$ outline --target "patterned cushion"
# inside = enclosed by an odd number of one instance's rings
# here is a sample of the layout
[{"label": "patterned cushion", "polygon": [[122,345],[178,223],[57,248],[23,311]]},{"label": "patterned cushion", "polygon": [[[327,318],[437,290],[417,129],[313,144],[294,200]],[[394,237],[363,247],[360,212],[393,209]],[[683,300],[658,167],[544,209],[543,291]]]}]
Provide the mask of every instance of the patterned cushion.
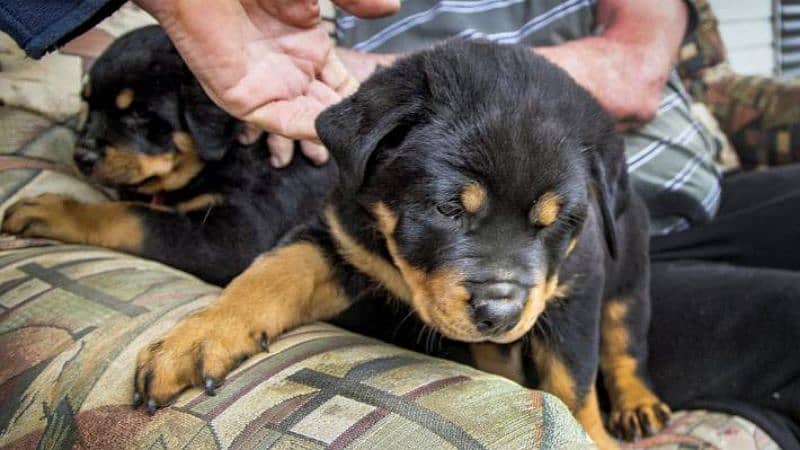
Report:
[{"label": "patterned cushion", "polygon": [[693,33],[687,37],[680,50],[679,55],[678,72],[683,79],[691,79],[698,78],[702,71],[724,62],[727,58],[726,49],[719,31],[718,22],[707,0],[694,0],[698,14],[696,27]]},{"label": "patterned cushion", "polygon": [[634,446],[629,446],[625,448],[668,450],[690,450],[731,449],[742,450],[746,449],[771,450],[781,449],[769,436],[754,424],[742,418],[725,414],[700,410],[694,411],[681,411],[673,414],[670,424],[656,436],[639,442]]},{"label": "patterned cushion", "polygon": [[[256,355],[233,372],[213,398],[196,389],[188,390],[170,407],[152,418],[130,407],[133,366],[137,350],[170,327],[177,320],[213,300],[219,289],[163,265],[101,249],[53,244],[12,250],[24,241],[5,239],[0,244],[0,297],[0,404],[0,448],[68,447],[121,448],[179,447],[202,448],[247,448],[273,445],[279,448],[588,448],[588,440],[559,400],[539,392],[531,392],[507,380],[454,363],[427,357],[323,324],[307,326],[287,334],[271,345],[271,353]],[[729,415],[698,411],[678,413],[665,432],[627,448],[670,449],[728,448],[747,449],[774,449],[778,447],[752,423]]]},{"label": "patterned cushion", "polygon": [[75,132],[67,126],[49,121],[41,116],[24,109],[5,106],[0,106],[0,209],[3,209],[18,199],[48,192],[70,193],[74,197],[87,201],[97,201],[110,198],[111,194],[96,186],[91,186],[80,177],[72,162],[72,156],[75,140]]},{"label": "patterned cushion", "polygon": [[143,411],[131,409],[133,367],[137,350],[172,326],[175,321],[212,300],[219,290],[165,266],[105,250],[76,246],[54,245],[0,252],[0,401],[0,447],[29,448],[40,446],[63,448],[75,445],[98,448],[148,448],[152,446],[206,448],[273,446],[280,448],[453,448],[582,448],[590,442],[561,402],[550,395],[525,390],[514,383],[461,365],[417,354],[323,324],[299,328],[273,343],[269,354],[259,354],[234,371],[214,398],[197,389],[187,391],[172,406],[150,418]]}]

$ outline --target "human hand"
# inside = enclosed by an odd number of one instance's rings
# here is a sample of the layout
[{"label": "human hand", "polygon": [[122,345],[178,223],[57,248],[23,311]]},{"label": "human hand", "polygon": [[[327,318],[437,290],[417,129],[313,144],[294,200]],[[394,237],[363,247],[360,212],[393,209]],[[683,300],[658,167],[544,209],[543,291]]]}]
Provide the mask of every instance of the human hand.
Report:
[{"label": "human hand", "polygon": [[[318,0],[136,0],[139,5],[156,17],[210,97],[231,114],[269,132],[295,139],[317,140],[313,121],[322,110],[355,90],[357,83],[337,57],[331,41],[320,24]],[[399,6],[398,0],[337,0],[337,5],[359,17],[374,17],[394,12]]]},{"label": "human hand", "polygon": [[[294,152],[294,141],[277,134],[270,134],[267,139],[270,155],[269,161],[273,167],[280,168],[287,166],[291,162]],[[305,140],[299,142],[301,152],[315,164],[320,165],[325,163],[329,158],[329,152],[324,146],[313,141]]]},{"label": "human hand", "polygon": [[[358,83],[362,82],[379,67],[391,65],[400,55],[390,54],[374,54],[358,52],[347,49],[336,48],[337,55],[344,65],[348,73],[356,79]],[[271,164],[276,167],[284,167],[290,163],[295,148],[293,141],[277,134],[271,134],[268,139]],[[305,140],[300,142],[300,149],[313,163],[320,164],[326,162],[329,156],[327,148],[312,141]]]}]

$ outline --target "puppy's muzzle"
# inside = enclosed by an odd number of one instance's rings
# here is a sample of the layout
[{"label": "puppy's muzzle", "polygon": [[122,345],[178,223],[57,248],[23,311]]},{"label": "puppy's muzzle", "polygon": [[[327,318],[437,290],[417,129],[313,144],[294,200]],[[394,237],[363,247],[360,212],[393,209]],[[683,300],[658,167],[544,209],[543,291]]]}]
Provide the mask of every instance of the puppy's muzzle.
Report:
[{"label": "puppy's muzzle", "polygon": [[472,319],[478,331],[484,334],[493,336],[502,334],[510,330],[519,322],[527,297],[527,289],[518,283],[502,281],[503,282],[485,282],[472,285],[470,291],[471,295],[470,306]]},{"label": "puppy's muzzle", "polygon": [[102,156],[98,148],[98,142],[94,139],[89,139],[83,138],[78,141],[74,154],[74,160],[79,170],[85,175],[90,175],[96,165],[100,160]]}]

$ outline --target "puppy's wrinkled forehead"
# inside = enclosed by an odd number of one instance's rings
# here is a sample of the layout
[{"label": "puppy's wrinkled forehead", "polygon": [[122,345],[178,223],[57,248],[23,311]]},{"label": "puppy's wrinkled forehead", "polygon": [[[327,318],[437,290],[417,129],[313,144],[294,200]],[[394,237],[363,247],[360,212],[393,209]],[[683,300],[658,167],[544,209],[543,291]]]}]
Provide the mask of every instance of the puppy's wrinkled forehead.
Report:
[{"label": "puppy's wrinkled forehead", "polygon": [[460,123],[450,124],[437,120],[420,128],[414,135],[414,139],[408,139],[395,157],[403,161],[398,171],[418,171],[417,178],[426,190],[432,185],[440,185],[463,192],[466,209],[475,209],[490,196],[499,196],[507,200],[521,203],[532,202],[544,192],[570,183],[584,183],[586,171],[582,164],[581,143],[570,136],[564,127],[549,126],[547,117],[536,117],[536,110],[526,116],[531,120],[524,120],[516,113],[497,113],[488,118],[473,111],[464,111]]},{"label": "puppy's wrinkled forehead", "polygon": [[317,129],[321,140],[330,149],[342,172],[343,189],[352,193],[358,191],[373,170],[406,162],[405,173],[410,180],[428,177],[448,178],[453,173],[474,174],[476,178],[488,174],[497,182],[494,191],[513,196],[517,188],[546,188],[575,175],[575,163],[588,142],[596,142],[611,126],[598,104],[562,70],[523,47],[498,45],[484,42],[454,41],[430,50],[414,54],[375,74],[352,96],[322,113],[317,120]]},{"label": "puppy's wrinkled forehead", "polygon": [[157,93],[173,91],[178,87],[177,80],[187,72],[184,65],[173,45],[160,28],[156,26],[148,26],[129,32],[113,42],[94,63],[83,86],[82,97],[92,102],[94,106],[123,111]]}]

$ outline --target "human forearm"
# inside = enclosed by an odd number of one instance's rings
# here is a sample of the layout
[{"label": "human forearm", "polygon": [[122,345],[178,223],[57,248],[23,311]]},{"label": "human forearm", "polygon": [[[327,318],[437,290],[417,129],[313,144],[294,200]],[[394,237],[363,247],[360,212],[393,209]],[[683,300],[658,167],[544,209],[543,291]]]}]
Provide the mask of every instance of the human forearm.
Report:
[{"label": "human forearm", "polygon": [[604,29],[599,36],[583,38],[552,47],[537,47],[535,51],[566,70],[576,81],[593,94],[608,111],[621,121],[648,122],[656,113],[662,92],[669,73],[677,57],[677,52],[684,34],[687,22],[687,7],[682,0],[655,1],[627,0],[605,0],[598,3],[597,21]]}]

